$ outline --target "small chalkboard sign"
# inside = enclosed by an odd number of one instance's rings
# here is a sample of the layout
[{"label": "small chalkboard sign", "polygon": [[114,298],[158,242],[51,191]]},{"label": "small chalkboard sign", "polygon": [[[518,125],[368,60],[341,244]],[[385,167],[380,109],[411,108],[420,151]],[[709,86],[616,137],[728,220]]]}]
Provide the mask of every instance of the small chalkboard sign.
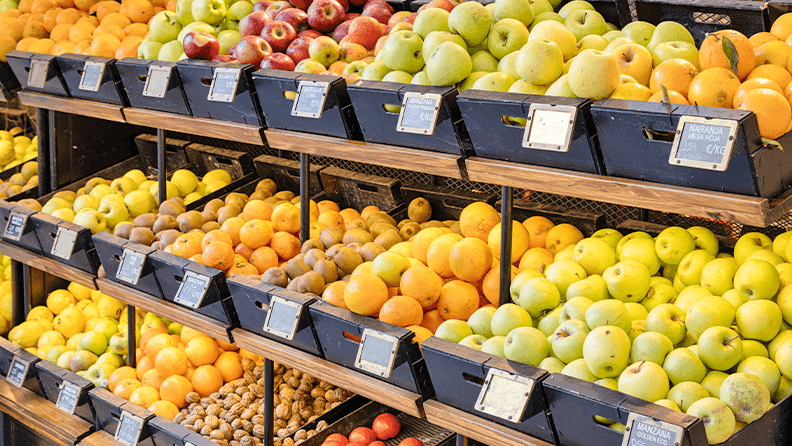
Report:
[{"label": "small chalkboard sign", "polygon": [[137,285],[141,275],[146,259],[146,255],[126,248],[124,248],[119,267],[116,273],[116,277],[122,281],[126,282],[133,285]]},{"label": "small chalkboard sign", "polygon": [[567,106],[533,103],[530,107],[522,142],[524,148],[556,151],[561,152],[568,152],[577,112],[577,108],[573,106]]},{"label": "small chalkboard sign", "polygon": [[28,87],[39,88],[44,88],[46,83],[49,64],[49,60],[32,59],[31,61],[27,85]]},{"label": "small chalkboard sign", "polygon": [[425,94],[413,92],[405,92],[396,131],[400,132],[413,133],[427,135],[432,135],[434,131],[436,124],[442,99],[442,95],[429,93]]},{"label": "small chalkboard sign", "polygon": [[16,387],[21,388],[26,378],[30,363],[20,358],[15,356],[13,359],[6,377],[7,381]]},{"label": "small chalkboard sign", "polygon": [[484,382],[475,405],[475,410],[515,423],[521,423],[525,418],[528,403],[535,386],[535,381],[529,378],[504,371],[490,368]]},{"label": "small chalkboard sign", "polygon": [[28,215],[15,212],[11,212],[9,216],[7,224],[2,237],[3,238],[15,241],[19,241],[24,232],[27,223]]},{"label": "small chalkboard sign", "polygon": [[127,446],[136,446],[139,440],[145,422],[146,421],[139,417],[122,410],[120,421],[113,439]]},{"label": "small chalkboard sign", "polygon": [[209,101],[220,102],[233,102],[241,73],[241,68],[216,68],[214,71],[212,83],[211,82],[208,98]]},{"label": "small chalkboard sign", "polygon": [[86,61],[83,70],[83,72],[80,83],[78,87],[80,90],[96,92],[98,91],[102,81],[103,75],[104,77],[105,64],[90,61]]},{"label": "small chalkboard sign", "polygon": [[625,432],[623,437],[622,446],[676,446],[681,444],[684,436],[684,430],[682,426],[672,424],[634,413],[630,413],[625,428]]},{"label": "small chalkboard sign", "polygon": [[385,378],[389,378],[392,371],[399,343],[399,338],[369,329],[365,329],[362,335],[355,362],[355,367],[373,374],[379,375]]},{"label": "small chalkboard sign", "polygon": [[51,250],[51,255],[61,258],[65,260],[69,260],[73,252],[75,246],[77,235],[76,231],[62,227],[59,227],[53,244]]},{"label": "small chalkboard sign", "polygon": [[205,296],[209,286],[210,280],[208,277],[189,271],[185,275],[173,301],[186,306],[195,309],[199,308]]},{"label": "small chalkboard sign", "polygon": [[71,415],[73,414],[79,402],[80,394],[81,389],[75,385],[67,381],[62,381],[61,389],[56,403],[56,407],[65,412]]},{"label": "small chalkboard sign", "polygon": [[673,165],[685,166],[709,170],[726,171],[733,146],[737,128],[739,123],[733,120],[709,119],[693,116],[682,116],[679,121],[675,137],[669,158],[669,163]]},{"label": "small chalkboard sign", "polygon": [[272,296],[263,328],[264,331],[288,340],[293,340],[304,307],[296,302],[288,301],[278,296]]},{"label": "small chalkboard sign", "polygon": [[169,85],[172,72],[172,67],[169,67],[152,65],[149,68],[148,74],[142,94],[145,97],[164,98],[168,90]]},{"label": "small chalkboard sign", "polygon": [[302,81],[299,83],[297,95],[294,101],[291,113],[292,116],[304,117],[316,119],[321,118],[327,96],[329,87],[329,83],[325,82]]}]

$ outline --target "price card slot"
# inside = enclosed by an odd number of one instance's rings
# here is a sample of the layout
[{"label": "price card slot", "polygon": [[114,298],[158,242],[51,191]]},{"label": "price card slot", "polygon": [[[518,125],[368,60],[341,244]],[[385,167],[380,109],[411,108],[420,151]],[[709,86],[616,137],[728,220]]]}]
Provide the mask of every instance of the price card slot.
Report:
[{"label": "price card slot", "polygon": [[490,368],[484,382],[474,407],[478,411],[515,423],[520,423],[524,421],[530,398],[535,386],[535,381],[529,378],[493,368]]},{"label": "price card slot", "polygon": [[673,446],[681,444],[684,436],[684,430],[682,426],[672,424],[634,413],[630,413],[625,428],[625,432],[623,437],[622,446]]},{"label": "price card slot", "polygon": [[56,407],[61,410],[71,415],[73,415],[79,401],[81,389],[75,385],[67,381],[63,381],[60,393],[56,402]]},{"label": "price card slot", "polygon": [[133,285],[137,285],[142,273],[146,260],[147,255],[125,248],[124,247],[120,265],[116,272],[116,277],[122,281],[126,282]]},{"label": "price card slot", "polygon": [[322,113],[324,109],[330,83],[324,82],[302,81],[299,83],[297,95],[294,101],[291,113],[292,116],[296,116],[317,119],[321,118]]},{"label": "price card slot", "polygon": [[139,440],[145,421],[145,420],[126,411],[122,411],[120,421],[113,439],[127,446],[136,446]]},{"label": "price card slot", "polygon": [[216,68],[213,73],[213,77],[208,97],[208,101],[221,102],[233,102],[235,97],[238,84],[241,73],[241,69],[237,68]]},{"label": "price card slot", "polygon": [[75,246],[77,235],[78,235],[76,231],[62,227],[59,227],[51,250],[52,255],[66,260],[70,260],[72,254]]},{"label": "price card slot", "polygon": [[437,121],[442,97],[440,94],[425,94],[414,92],[405,92],[404,98],[396,130],[400,132],[428,135],[433,135]]},{"label": "price card slot", "polygon": [[530,107],[522,142],[522,146],[526,148],[562,152],[568,152],[572,137],[577,112],[577,108],[573,106],[567,106],[533,103]]},{"label": "price card slot", "polygon": [[16,387],[21,388],[24,383],[28,370],[30,366],[30,363],[20,358],[15,356],[12,362],[8,373],[6,377],[7,381]]},{"label": "price card slot", "polygon": [[399,344],[399,338],[369,329],[365,329],[362,335],[356,358],[354,363],[355,367],[373,374],[379,375],[384,378],[389,378],[392,371]]},{"label": "price card slot", "polygon": [[206,295],[211,280],[208,277],[189,271],[185,275],[173,301],[186,306],[195,309],[199,308]]},{"label": "price card slot", "polygon": [[161,99],[165,97],[169,86],[173,68],[171,67],[151,65],[149,68],[147,79],[142,94],[143,96],[157,98]]},{"label": "price card slot", "polygon": [[86,61],[83,68],[83,72],[78,89],[85,91],[98,92],[105,70],[105,64],[90,61]]},{"label": "price card slot", "polygon": [[28,215],[15,212],[11,212],[5,229],[3,233],[3,238],[9,239],[15,241],[19,241],[21,238],[27,225]]},{"label": "price card slot", "polygon": [[40,89],[45,87],[50,60],[31,59],[31,61],[29,74],[26,86]]},{"label": "price card slot", "polygon": [[294,339],[302,312],[303,306],[298,303],[286,300],[278,296],[272,296],[263,328],[265,332],[272,334],[290,341]]},{"label": "price card slot", "polygon": [[708,170],[723,171],[727,169],[733,146],[738,122],[733,120],[709,119],[693,116],[682,116],[679,121],[669,159],[669,163],[673,165],[685,166]]}]

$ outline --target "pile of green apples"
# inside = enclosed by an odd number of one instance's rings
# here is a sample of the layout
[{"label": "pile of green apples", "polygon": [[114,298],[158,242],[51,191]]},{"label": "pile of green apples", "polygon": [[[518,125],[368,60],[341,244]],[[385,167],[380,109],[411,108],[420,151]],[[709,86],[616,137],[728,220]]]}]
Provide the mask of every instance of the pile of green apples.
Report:
[{"label": "pile of green apples", "polygon": [[[719,241],[709,229],[701,227],[669,227],[654,237],[642,231],[623,235],[615,229],[603,229],[557,253],[553,262],[542,271],[524,270],[513,279],[509,291],[514,303],[480,308],[467,321],[449,320],[439,326],[436,336],[482,351],[594,383],[704,419],[709,444],[720,444],[747,424],[760,418],[770,407],[792,393],[792,251],[792,231],[772,239],[760,233],[747,233],[738,239],[732,254],[719,251]],[[624,425],[597,417],[598,421],[623,432]]]}]

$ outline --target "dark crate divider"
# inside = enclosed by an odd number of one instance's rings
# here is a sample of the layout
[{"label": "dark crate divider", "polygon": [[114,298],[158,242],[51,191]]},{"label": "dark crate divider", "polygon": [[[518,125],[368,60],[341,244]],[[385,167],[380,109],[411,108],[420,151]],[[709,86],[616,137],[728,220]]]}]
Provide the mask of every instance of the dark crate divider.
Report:
[{"label": "dark crate divider", "polygon": [[[590,109],[593,102],[587,99],[555,97],[514,93],[494,92],[468,89],[458,96],[457,102],[464,118],[476,153],[478,157],[591,173],[604,174],[605,170]],[[577,107],[577,112],[568,152],[522,148],[522,143],[525,127],[504,124],[503,116],[523,118],[527,116],[530,106],[535,103]]]},{"label": "dark crate divider", "polygon": [[[102,102],[124,106],[128,104],[127,98],[121,83],[120,77],[115,64],[117,59],[103,57],[72,54],[64,54],[57,57],[56,59],[72,97],[82,99]],[[99,89],[96,92],[79,89],[80,82],[82,77],[83,68],[86,62],[94,62],[104,64],[105,67]]]},{"label": "dark crate divider", "polygon": [[776,19],[785,13],[792,12],[792,1],[788,0],[769,0],[766,2],[768,15],[770,25],[775,22]]},{"label": "dark crate divider", "polygon": [[684,25],[691,33],[698,48],[707,34],[726,29],[732,29],[738,31],[747,36],[770,29],[770,21],[766,6],[761,2],[738,0],[697,0],[693,2],[689,0],[634,0],[638,20],[657,24],[664,21],[674,21]]},{"label": "dark crate divider", "polygon": [[[422,349],[435,391],[437,400],[455,408],[540,439],[554,444],[552,418],[548,411],[548,405],[543,393],[541,382],[549,375],[546,371],[462,346],[433,336],[421,344]],[[520,423],[514,423],[477,411],[475,405],[488,372],[492,368],[523,376],[535,380],[535,386],[528,403],[527,419]]]},{"label": "dark crate divider", "polygon": [[[145,429],[149,434],[148,438],[139,442],[138,446],[184,446],[186,437],[193,431],[187,429],[160,416],[155,416],[149,419]],[[200,446],[195,443],[194,446]]]},{"label": "dark crate divider", "polygon": [[[132,288],[149,295],[162,299],[163,297],[155,276],[153,266],[148,257],[157,250],[141,244],[129,241],[123,238],[102,232],[93,236],[93,241],[103,267],[107,278],[112,281]],[[138,281],[136,285],[123,281],[116,276],[122,257],[125,248],[143,254],[147,256]]]},{"label": "dark crate divider", "polygon": [[[100,265],[100,261],[92,241],[91,231],[86,228],[70,222],[42,213],[36,213],[30,218],[34,223],[38,239],[41,245],[42,253],[44,256],[93,275],[97,274]],[[57,232],[59,227],[62,227],[77,232],[77,236],[71,256],[68,260],[55,256],[51,253]]]},{"label": "dark crate divider", "polygon": [[[178,72],[177,64],[173,62],[147,60],[131,58],[125,58],[115,62],[125,92],[131,106],[145,109],[191,116],[191,114]],[[143,95],[145,84],[148,78],[149,69],[151,65],[162,67],[171,67],[171,74],[166,92],[163,98],[152,97]]]},{"label": "dark crate divider", "polygon": [[349,207],[361,210],[368,206],[373,205],[385,212],[390,212],[400,206],[403,202],[401,195],[401,182],[397,180],[379,176],[360,173],[334,167],[326,167],[319,172],[324,191],[328,199],[340,203],[344,203]]},{"label": "dark crate divider", "polygon": [[[750,111],[690,106],[676,106],[670,115],[662,104],[612,99],[606,99],[592,105],[591,109],[600,139],[600,144],[608,175],[672,185],[768,198],[778,195],[792,184],[792,152],[762,146],[756,118]],[[679,118],[684,115],[688,115],[739,121],[739,125],[727,169],[722,172],[672,165],[668,161],[673,142],[646,138],[646,129],[662,132],[676,133]],[[792,146],[792,131],[777,139],[782,146]]]},{"label": "dark crate divider", "polygon": [[21,88],[20,82],[17,79],[8,62],[0,62],[0,84],[1,84],[5,94],[10,97],[14,93]]},{"label": "dark crate divider", "polygon": [[[253,73],[253,82],[261,104],[262,110],[269,128],[297,131],[349,139],[362,140],[361,130],[347,92],[346,80],[339,76],[329,77],[325,75],[284,71],[267,69],[262,69]],[[328,82],[329,86],[323,112],[318,119],[290,115],[294,100],[285,97],[284,93],[288,91],[297,92],[300,81],[315,81]]]},{"label": "dark crate divider", "polygon": [[[262,155],[254,159],[254,163],[256,171],[259,177],[272,179],[281,190],[288,190],[299,196],[300,182],[300,162],[267,155]],[[324,191],[319,173],[324,167],[311,162],[310,169],[309,193],[312,197]]]},{"label": "dark crate divider", "polygon": [[[414,341],[414,333],[407,329],[384,323],[372,318],[356,314],[348,310],[318,300],[309,306],[314,325],[325,359],[426,397],[430,397],[434,392],[429,374],[418,343]],[[361,337],[365,328],[374,330],[400,338],[391,376],[386,379],[355,368],[354,364],[360,341],[355,341],[349,338]]]},{"label": "dark crate divider", "polygon": [[[261,111],[255,88],[252,82],[252,72],[256,69],[251,65],[247,64],[223,63],[200,60],[185,60],[177,63],[179,74],[189,106],[193,116],[199,118],[207,118],[256,126],[266,126]],[[234,100],[230,103],[209,101],[208,96],[215,68],[240,68],[241,72]]]},{"label": "dark crate divider", "polygon": [[17,345],[7,340],[6,338],[0,337],[0,375],[3,377],[7,376],[9,369],[14,357],[18,352],[21,348]]},{"label": "dark crate divider", "polygon": [[[578,228],[586,237],[590,237],[593,233],[600,229],[608,227],[607,222],[606,214],[586,211],[578,209],[574,209],[523,200],[514,199],[513,204],[513,220],[521,222],[533,216],[542,216],[551,220],[554,224],[569,223]],[[500,200],[497,201],[496,209],[500,209]]]},{"label": "dark crate divider", "polygon": [[[413,200],[420,197],[425,199],[430,203],[432,210],[431,220],[437,220],[441,221],[452,220],[458,220],[463,209],[470,204],[481,201],[494,206],[498,198],[497,194],[481,193],[466,190],[445,188],[440,186],[432,186],[420,184],[413,184],[413,185],[401,187],[401,193],[405,205],[409,205]],[[404,218],[407,218],[406,213]]]},{"label": "dark crate divider", "polygon": [[[39,357],[20,347],[13,355],[29,363],[29,367],[22,387],[32,391],[38,395],[44,397],[44,392],[39,381],[36,364],[41,361]],[[4,379],[4,377],[0,378],[0,379]],[[6,374],[7,376],[7,369]]]},{"label": "dark crate divider", "polygon": [[[166,138],[165,144],[166,158],[165,160],[166,172],[171,172],[188,166],[190,163],[187,152],[187,148],[192,142],[171,138]],[[143,165],[148,166],[151,174],[155,174],[158,167],[158,160],[157,135],[147,134],[143,134],[135,137],[135,143],[143,161]]]},{"label": "dark crate divider", "polygon": [[[11,70],[23,89],[34,92],[53,94],[59,96],[71,97],[69,90],[59,66],[56,60],[56,56],[39,54],[14,50],[6,55],[7,62]],[[43,88],[32,87],[27,84],[29,76],[30,67],[32,59],[49,61],[45,84]]]},{"label": "dark crate divider", "polygon": [[[315,430],[318,422],[325,421],[329,426],[346,418],[356,411],[368,404],[370,400],[358,394],[352,394],[348,399],[311,421],[310,421],[299,428],[306,431]],[[290,434],[287,438],[291,438],[293,439],[297,431]]]},{"label": "dark crate divider", "polygon": [[65,381],[74,385],[80,390],[77,406],[76,406],[73,414],[89,422],[93,423],[95,419],[95,411],[89,397],[89,393],[94,387],[91,381],[68,370],[59,367],[48,361],[44,360],[36,363],[35,365],[45,398],[56,404],[61,391],[62,383]]},{"label": "dark crate divider", "polygon": [[[346,87],[366,142],[389,144],[461,156],[471,156],[474,151],[456,100],[458,92],[455,87],[438,87],[375,81],[358,80]],[[388,104],[402,106],[405,92],[430,93],[439,94],[443,97],[433,135],[423,135],[396,131],[399,114],[385,111],[383,105]]]},{"label": "dark crate divider", "polygon": [[95,427],[96,431],[102,430],[112,435],[115,434],[121,415],[121,408],[128,402],[103,388],[95,388],[89,392],[90,401],[95,410]]},{"label": "dark crate divider", "polygon": [[31,217],[38,213],[24,206],[2,200],[0,200],[0,231],[4,232],[8,222],[11,212],[16,212],[29,216],[24,230],[19,241],[13,240],[4,237],[2,241],[21,247],[37,254],[41,254],[42,252],[35,225]]},{"label": "dark crate divider", "polygon": [[201,144],[191,144],[186,147],[186,152],[189,160],[195,167],[194,173],[201,177],[211,170],[220,169],[227,171],[231,176],[233,180],[240,178],[255,171],[252,157],[248,153],[220,148]]}]

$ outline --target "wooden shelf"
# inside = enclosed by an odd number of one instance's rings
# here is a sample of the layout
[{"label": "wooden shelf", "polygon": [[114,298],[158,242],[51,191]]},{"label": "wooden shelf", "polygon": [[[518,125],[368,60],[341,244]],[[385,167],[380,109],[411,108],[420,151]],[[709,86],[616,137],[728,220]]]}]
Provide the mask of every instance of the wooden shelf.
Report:
[{"label": "wooden shelf", "polygon": [[96,277],[83,271],[31,252],[23,248],[4,242],[0,241],[0,254],[9,256],[14,260],[24,263],[30,266],[70,281],[75,282],[90,288],[96,290],[97,286],[95,282]]},{"label": "wooden shelf", "polygon": [[112,435],[104,431],[98,431],[82,439],[78,445],[81,446],[121,446],[121,443],[117,442]]},{"label": "wooden shelf", "polygon": [[350,369],[325,360],[241,329],[234,329],[232,332],[235,343],[239,346],[266,358],[296,369],[304,371],[315,377],[364,396],[406,413],[420,418],[424,416],[422,396],[394,386]]},{"label": "wooden shelf", "polygon": [[56,444],[69,445],[77,444],[81,438],[85,437],[90,433],[94,426],[90,423],[76,416],[68,414],[56,408],[55,404],[25,388],[16,388],[4,379],[0,379],[0,411],[4,412],[32,431],[42,436]]},{"label": "wooden shelf", "polygon": [[21,91],[18,94],[21,104],[28,106],[101,119],[122,123],[126,122],[122,112],[123,106],[63,97],[51,95]]},{"label": "wooden shelf", "polygon": [[226,342],[232,342],[226,325],[193,311],[167,301],[155,298],[149,295],[138,292],[138,291],[111,281],[105,278],[98,278],[96,282],[100,291],[125,303],[140,308],[188,327],[198,330],[203,333]]},{"label": "wooden shelf", "polygon": [[553,446],[551,444],[492,422],[441,403],[435,400],[431,400],[424,403],[424,408],[427,420],[431,423],[485,444],[493,446]]},{"label": "wooden shelf", "polygon": [[131,124],[196,135],[234,141],[261,146],[265,144],[261,131],[261,127],[235,123],[180,115],[137,108],[126,108],[122,109],[127,123]]},{"label": "wooden shelf", "polygon": [[510,186],[597,201],[732,222],[762,227],[768,226],[792,208],[792,190],[773,200],[762,198],[673,186],[642,181],[597,175],[544,167],[478,158],[468,158],[465,163],[471,181]]}]

